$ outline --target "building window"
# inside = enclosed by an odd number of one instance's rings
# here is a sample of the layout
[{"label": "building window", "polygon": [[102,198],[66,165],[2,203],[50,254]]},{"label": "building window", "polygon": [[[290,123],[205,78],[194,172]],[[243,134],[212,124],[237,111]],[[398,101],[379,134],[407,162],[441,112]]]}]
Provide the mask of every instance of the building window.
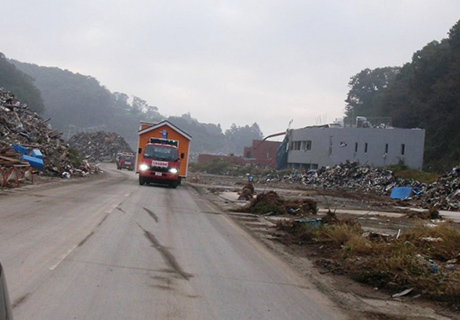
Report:
[{"label": "building window", "polygon": [[356,141],[355,146],[355,153],[359,152],[358,151],[358,144]]},{"label": "building window", "polygon": [[291,142],[290,146],[290,150],[311,150],[312,141],[310,140],[306,140],[308,141],[295,141]]},{"label": "building window", "polygon": [[387,144],[385,144],[385,154],[387,154],[389,149],[389,145]]},{"label": "building window", "polygon": [[291,141],[291,146],[290,150],[300,150],[300,141],[293,141],[292,143]]},{"label": "building window", "polygon": [[367,153],[368,151],[368,143],[365,143],[364,149],[364,153]]},{"label": "building window", "polygon": [[404,155],[405,153],[405,144],[401,144],[401,155]]}]

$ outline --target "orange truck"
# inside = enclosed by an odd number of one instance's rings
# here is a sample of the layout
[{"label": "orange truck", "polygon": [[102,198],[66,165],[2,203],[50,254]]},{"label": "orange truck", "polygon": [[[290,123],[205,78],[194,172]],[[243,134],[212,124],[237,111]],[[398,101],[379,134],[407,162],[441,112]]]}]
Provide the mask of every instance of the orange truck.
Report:
[{"label": "orange truck", "polygon": [[174,188],[181,184],[181,181],[187,178],[190,143],[192,137],[166,120],[155,124],[142,122],[138,133],[139,137],[138,142],[138,152],[136,156],[136,171],[139,175],[139,184],[154,183],[166,184]]}]

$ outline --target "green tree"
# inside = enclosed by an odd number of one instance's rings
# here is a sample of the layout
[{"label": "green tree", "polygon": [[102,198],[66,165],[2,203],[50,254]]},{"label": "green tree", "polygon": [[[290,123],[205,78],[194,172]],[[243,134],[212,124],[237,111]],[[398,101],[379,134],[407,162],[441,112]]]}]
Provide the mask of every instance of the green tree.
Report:
[{"label": "green tree", "polygon": [[373,70],[369,69],[365,69],[351,78],[348,84],[350,88],[345,102],[347,103],[345,111],[346,116],[353,119],[357,116],[377,116],[379,112],[379,108],[385,91],[395,78],[400,71],[400,67],[386,67],[384,68],[378,68]]},{"label": "green tree", "polygon": [[263,134],[260,129],[258,124],[256,123],[250,126],[248,125],[241,127],[233,123],[229,129],[225,131],[226,143],[226,147],[225,149],[226,153],[238,155],[242,155],[245,147],[251,146],[253,140],[260,140],[263,138]]},{"label": "green tree", "polygon": [[[459,164],[460,148],[460,128],[457,123],[460,118],[460,20],[450,29],[448,38],[440,41],[433,41],[414,53],[411,62],[407,63],[401,68],[390,68],[388,77],[373,77],[387,68],[377,69],[373,71],[367,69],[352,78],[350,82],[351,89],[346,100],[348,104],[344,113],[350,115],[353,110],[358,111],[363,115],[370,116],[388,116],[392,118],[393,125],[397,127],[408,128],[420,127],[426,129],[424,164],[425,169],[441,172],[448,170]],[[380,82],[375,80],[381,78],[389,80]]]}]

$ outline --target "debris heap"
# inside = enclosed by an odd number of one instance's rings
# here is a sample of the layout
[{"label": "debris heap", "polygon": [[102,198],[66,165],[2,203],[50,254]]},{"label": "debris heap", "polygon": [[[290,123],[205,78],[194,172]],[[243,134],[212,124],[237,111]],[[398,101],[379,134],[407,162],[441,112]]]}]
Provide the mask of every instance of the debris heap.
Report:
[{"label": "debris heap", "polygon": [[243,212],[247,212],[256,214],[271,215],[278,215],[289,214],[293,215],[316,214],[318,210],[316,201],[312,199],[294,199],[288,200],[281,197],[274,191],[270,191],[268,192],[259,194],[247,205],[243,208]]},{"label": "debris heap", "polygon": [[116,133],[110,133],[102,131],[99,132],[87,133],[82,132],[74,135],[70,138],[69,143],[72,147],[76,149],[81,157],[91,162],[115,162],[117,153],[133,153],[133,151],[123,137]]},{"label": "debris heap", "polygon": [[[393,171],[385,169],[373,168],[369,166],[362,166],[355,162],[347,162],[335,166],[331,168],[324,168],[301,175],[299,180],[302,184],[316,188],[336,190],[345,190],[367,194],[389,195],[394,187],[412,187],[412,194],[408,201],[412,201],[414,205],[428,209],[433,208],[440,210],[460,210],[460,167],[455,168],[450,172],[445,174],[432,184],[426,184],[415,180],[411,180],[395,177]],[[285,180],[292,181],[292,177],[285,177]]]},{"label": "debris heap", "polygon": [[14,158],[18,159],[22,156],[17,152],[12,151],[11,148],[14,145],[23,147],[26,153],[35,150],[39,150],[43,159],[43,167],[40,171],[46,175],[59,176],[65,173],[68,175],[76,170],[80,172],[95,171],[87,165],[82,168],[75,168],[74,164],[69,157],[69,147],[61,138],[62,133],[51,129],[46,120],[42,119],[39,115],[28,108],[26,104],[22,103],[10,92],[0,88],[0,154],[3,154],[3,160],[0,165],[1,168],[17,167],[22,164],[15,163],[7,158]]},{"label": "debris heap", "polygon": [[439,178],[433,183],[429,185],[425,185],[418,193],[420,194],[413,196],[418,205],[424,208],[435,208],[441,210],[460,210],[460,167],[456,167],[450,172],[445,174]]},{"label": "debris heap", "polygon": [[395,185],[402,186],[419,185],[419,183],[414,181],[409,181],[395,177],[393,172],[390,170],[379,169],[368,166],[362,166],[355,162],[342,163],[331,168],[323,168],[316,172],[310,172],[302,176],[302,183],[308,185],[318,187],[325,189],[334,189],[355,191],[359,191],[363,193],[373,193],[388,194]]}]

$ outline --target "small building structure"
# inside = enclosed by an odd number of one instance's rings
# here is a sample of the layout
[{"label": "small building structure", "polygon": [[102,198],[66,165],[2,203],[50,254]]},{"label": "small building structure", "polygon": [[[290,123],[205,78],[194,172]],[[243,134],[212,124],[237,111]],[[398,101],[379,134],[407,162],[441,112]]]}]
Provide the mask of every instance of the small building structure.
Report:
[{"label": "small building structure", "polygon": [[425,134],[425,129],[407,129],[388,127],[344,127],[333,125],[325,125],[321,126],[312,126],[299,129],[291,129],[288,134],[287,167],[293,169],[317,169],[323,167],[332,166],[349,161],[376,167],[381,167],[398,164],[402,162],[412,169],[422,170],[423,161]]}]

